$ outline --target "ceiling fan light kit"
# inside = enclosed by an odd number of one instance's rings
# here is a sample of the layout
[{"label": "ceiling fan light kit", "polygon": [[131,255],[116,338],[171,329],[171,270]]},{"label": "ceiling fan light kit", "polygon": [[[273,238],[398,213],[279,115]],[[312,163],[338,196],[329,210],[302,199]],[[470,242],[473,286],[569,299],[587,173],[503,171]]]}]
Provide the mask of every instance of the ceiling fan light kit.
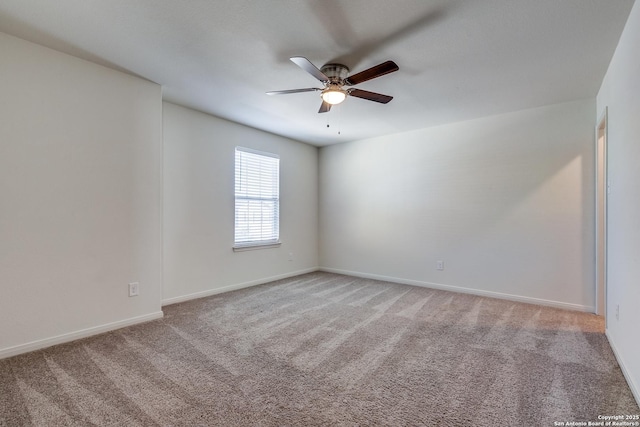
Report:
[{"label": "ceiling fan light kit", "polygon": [[340,104],[345,100],[347,95],[347,91],[343,90],[338,87],[328,87],[321,92],[321,96],[323,100],[329,104],[334,105]]},{"label": "ceiling fan light kit", "polygon": [[385,95],[353,88],[348,89],[344,89],[344,86],[352,86],[381,76],[398,70],[400,68],[392,61],[387,61],[370,68],[354,75],[348,77],[349,69],[346,65],[332,63],[324,65],[320,70],[305,57],[291,57],[290,60],[317,79],[323,84],[324,89],[316,88],[308,88],[278,91],[267,92],[268,95],[276,95],[316,91],[321,91],[322,102],[319,113],[328,112],[332,105],[339,104],[345,100],[348,95],[371,101],[377,102],[385,104],[392,100],[392,96]]}]

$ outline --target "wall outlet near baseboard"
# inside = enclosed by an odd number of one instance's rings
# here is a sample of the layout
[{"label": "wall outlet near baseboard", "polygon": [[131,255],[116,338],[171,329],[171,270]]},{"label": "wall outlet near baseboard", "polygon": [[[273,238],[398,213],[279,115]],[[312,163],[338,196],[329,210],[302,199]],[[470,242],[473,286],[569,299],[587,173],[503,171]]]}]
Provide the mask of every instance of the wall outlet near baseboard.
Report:
[{"label": "wall outlet near baseboard", "polygon": [[139,294],[139,282],[133,282],[128,284],[129,296],[130,297],[138,296]]},{"label": "wall outlet near baseboard", "polygon": [[444,262],[443,260],[439,260],[436,262],[436,266],[437,270],[444,270]]},{"label": "wall outlet near baseboard", "polygon": [[294,254],[292,253],[294,252],[289,252],[288,255],[288,261],[293,261]]}]

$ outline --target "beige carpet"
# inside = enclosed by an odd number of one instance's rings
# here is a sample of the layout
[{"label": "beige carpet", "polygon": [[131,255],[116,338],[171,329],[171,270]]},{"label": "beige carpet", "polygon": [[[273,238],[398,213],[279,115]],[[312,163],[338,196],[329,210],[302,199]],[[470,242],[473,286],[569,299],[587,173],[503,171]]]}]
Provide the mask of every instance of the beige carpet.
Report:
[{"label": "beige carpet", "polygon": [[0,361],[0,426],[98,425],[103,426],[182,426],[205,425],[228,426],[370,426],[553,426],[555,421],[596,421],[599,415],[640,414],[603,333],[602,320],[594,315],[324,273],[314,273],[238,291],[166,307],[164,319]]}]

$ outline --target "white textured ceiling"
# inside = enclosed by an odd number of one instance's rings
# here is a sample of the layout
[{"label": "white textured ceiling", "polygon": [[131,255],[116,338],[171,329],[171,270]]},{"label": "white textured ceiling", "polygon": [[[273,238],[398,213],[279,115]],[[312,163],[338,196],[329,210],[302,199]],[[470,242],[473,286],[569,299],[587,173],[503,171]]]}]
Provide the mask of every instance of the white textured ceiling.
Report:
[{"label": "white textured ceiling", "polygon": [[[161,83],[164,99],[260,129],[317,145],[323,145],[404,131],[539,106],[595,96],[633,4],[631,0],[199,0],[0,0],[0,31]],[[357,85],[362,89],[395,96],[389,104],[384,105],[351,97],[327,114],[317,114],[321,102],[317,92],[267,97],[266,91],[320,86],[318,82],[287,59],[291,56],[305,56],[318,67],[328,62],[342,62],[355,73],[387,60],[396,61],[401,71]]]}]

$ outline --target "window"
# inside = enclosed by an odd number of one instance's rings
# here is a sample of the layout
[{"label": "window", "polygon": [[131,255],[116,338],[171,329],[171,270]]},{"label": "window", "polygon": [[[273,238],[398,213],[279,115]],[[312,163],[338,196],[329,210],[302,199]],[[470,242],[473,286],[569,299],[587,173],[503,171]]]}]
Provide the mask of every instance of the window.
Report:
[{"label": "window", "polygon": [[234,249],[252,248],[279,245],[279,157],[273,154],[261,152],[236,146],[235,155],[235,236]]}]

